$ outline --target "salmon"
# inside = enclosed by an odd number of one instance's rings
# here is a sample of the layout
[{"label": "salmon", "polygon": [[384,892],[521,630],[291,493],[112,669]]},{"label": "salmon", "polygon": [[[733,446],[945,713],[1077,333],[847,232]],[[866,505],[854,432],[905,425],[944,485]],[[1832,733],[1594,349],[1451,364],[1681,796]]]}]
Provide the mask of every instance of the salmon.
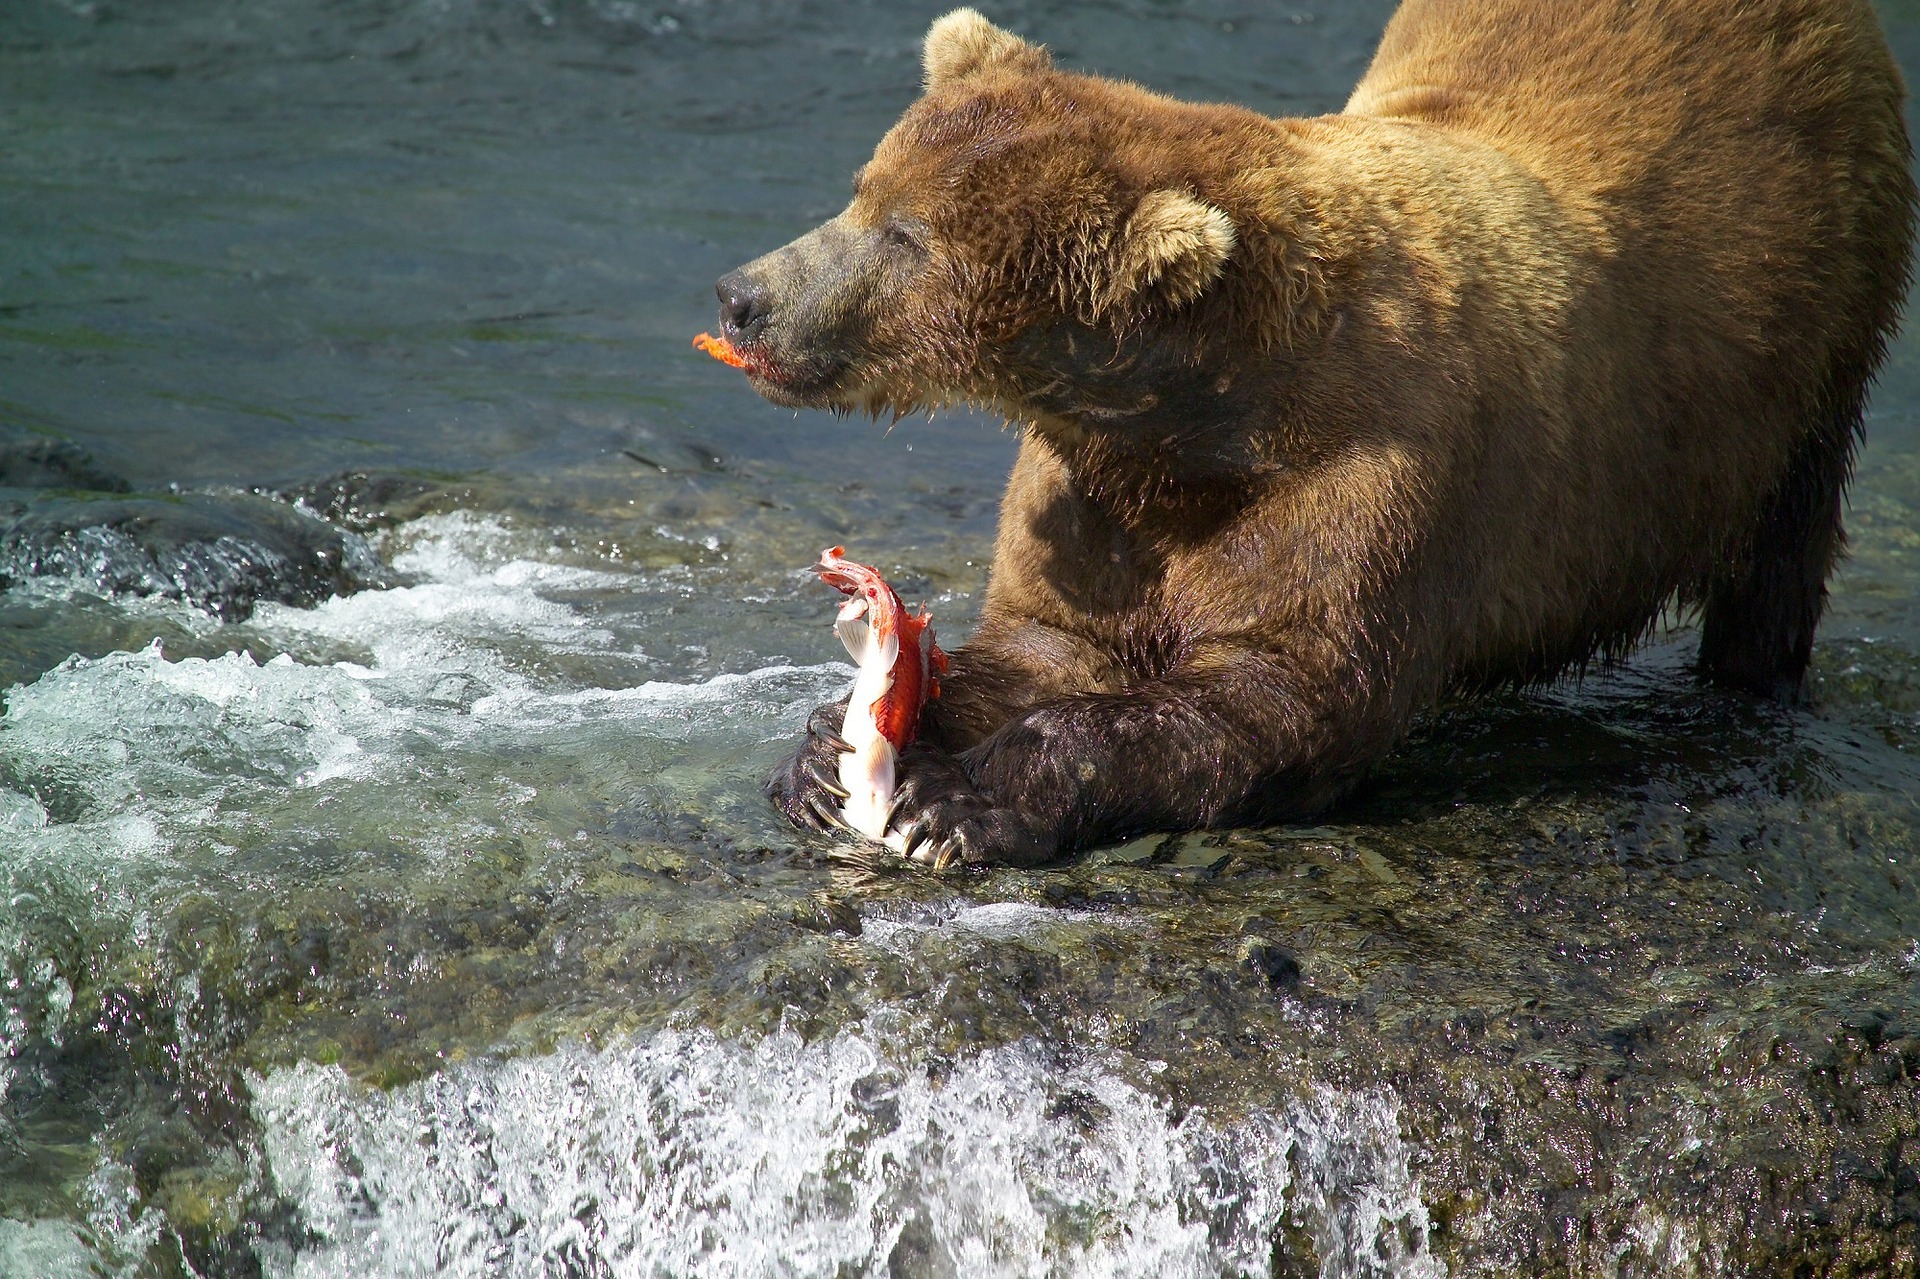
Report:
[{"label": "salmon", "polygon": [[692,340],[692,346],[733,367],[745,369],[747,361],[734,346],[725,337],[715,337],[703,331]]},{"label": "salmon", "polygon": [[851,829],[903,852],[904,838],[886,829],[893,797],[898,752],[917,737],[921,712],[927,700],[938,696],[938,677],[947,671],[948,659],[935,642],[930,613],[909,614],[897,593],[873,567],[845,559],[842,547],[826,548],[815,568],[822,580],[849,596],[838,610],[834,629],[858,668],[841,735],[852,749],[839,755],[838,777],[848,796],[842,803],[842,817]]}]

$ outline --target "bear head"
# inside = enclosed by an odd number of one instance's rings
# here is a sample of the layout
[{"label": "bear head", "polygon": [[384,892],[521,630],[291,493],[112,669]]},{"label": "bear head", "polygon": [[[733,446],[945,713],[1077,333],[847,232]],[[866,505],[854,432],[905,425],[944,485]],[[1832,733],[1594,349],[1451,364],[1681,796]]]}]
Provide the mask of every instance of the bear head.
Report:
[{"label": "bear head", "polygon": [[[924,91],[855,175],[853,200],[841,214],[807,235],[725,276],[718,284],[721,328],[759,393],[782,405],[900,414],[954,400],[982,403],[1030,420],[1049,386],[1088,383],[1064,358],[1108,371],[1124,363],[1128,338],[1151,332],[1157,360],[1195,363],[1194,349],[1167,336],[1202,331],[1189,317],[1231,277],[1243,238],[1229,212],[1252,136],[1269,134],[1271,123],[1239,108],[1182,104],[1121,82],[1058,71],[1045,50],[996,27],[971,9],[959,9],[933,23],[924,45]],[[1131,385],[1111,387],[1111,399],[1142,393]]]}]

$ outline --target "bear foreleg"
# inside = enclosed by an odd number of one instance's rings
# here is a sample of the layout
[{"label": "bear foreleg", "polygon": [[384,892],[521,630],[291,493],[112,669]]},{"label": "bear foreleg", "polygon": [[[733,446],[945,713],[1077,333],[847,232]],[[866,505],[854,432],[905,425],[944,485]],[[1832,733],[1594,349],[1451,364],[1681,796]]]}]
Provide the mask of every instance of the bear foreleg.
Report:
[{"label": "bear foreleg", "polygon": [[[925,861],[1030,864],[1050,860],[1087,846],[1144,832],[1277,820],[1317,811],[1349,787],[1371,752],[1346,731],[1368,720],[1302,700],[1291,664],[1275,656],[1242,651],[1229,657],[1215,652],[1204,662],[1118,693],[1073,695],[1035,706],[956,756],[926,746],[905,754],[893,819]],[[1341,741],[1321,739],[1339,724]]]}]

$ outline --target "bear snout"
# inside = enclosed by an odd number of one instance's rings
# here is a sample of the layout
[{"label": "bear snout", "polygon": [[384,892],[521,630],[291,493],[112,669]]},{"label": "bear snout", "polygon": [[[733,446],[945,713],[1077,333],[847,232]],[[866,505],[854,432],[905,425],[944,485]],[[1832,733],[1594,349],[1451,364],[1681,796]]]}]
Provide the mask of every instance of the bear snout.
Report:
[{"label": "bear snout", "polygon": [[756,338],[765,327],[771,308],[770,290],[764,282],[750,277],[742,267],[717,280],[716,290],[719,300],[719,320],[722,336],[736,345],[745,344]]}]

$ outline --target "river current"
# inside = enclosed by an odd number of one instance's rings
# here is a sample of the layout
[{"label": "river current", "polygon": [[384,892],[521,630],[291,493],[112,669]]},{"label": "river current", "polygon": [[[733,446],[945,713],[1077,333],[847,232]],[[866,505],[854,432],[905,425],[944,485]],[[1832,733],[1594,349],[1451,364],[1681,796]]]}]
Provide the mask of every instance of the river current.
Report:
[{"label": "river current", "polygon": [[[1616,672],[1442,710],[1357,798],[1317,826],[1146,839],[1047,871],[934,876],[852,864],[776,819],[757,787],[813,706],[849,684],[827,590],[801,570],[829,543],[879,565],[957,643],[975,619],[1012,438],[963,412],[887,425],[772,409],[687,341],[713,321],[712,279],[838,211],[854,168],[915,91],[919,37],[943,6],[859,0],[8,0],[0,6],[0,967],[0,1276],[1292,1276],[1913,1274],[1920,1251],[1920,338],[1902,337],[1876,394],[1809,708],[1767,708],[1695,685],[1687,618]],[[1076,66],[1277,114],[1335,110],[1363,69],[1391,5],[1018,1],[987,12]],[[1908,78],[1920,81],[1920,12],[1880,5]]]}]

